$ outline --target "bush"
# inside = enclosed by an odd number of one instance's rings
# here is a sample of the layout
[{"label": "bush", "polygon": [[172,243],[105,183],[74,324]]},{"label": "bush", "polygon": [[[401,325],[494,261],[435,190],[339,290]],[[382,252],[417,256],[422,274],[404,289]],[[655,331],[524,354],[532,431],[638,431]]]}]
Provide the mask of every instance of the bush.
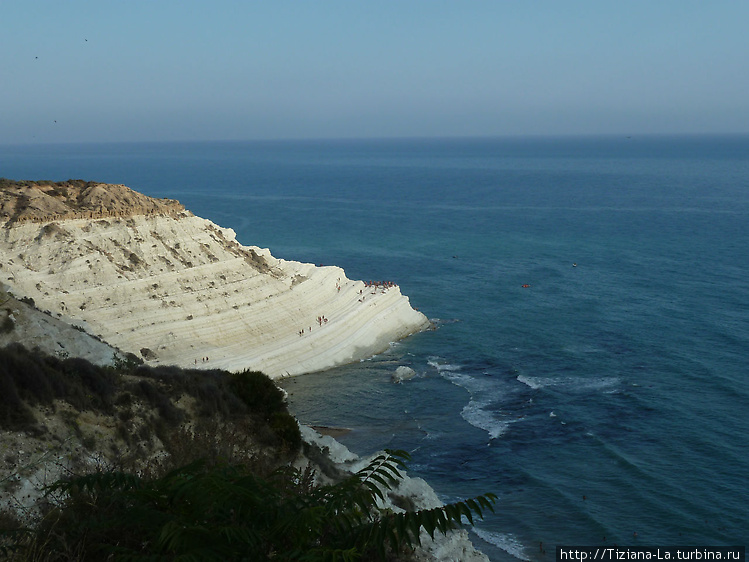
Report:
[{"label": "bush", "polygon": [[163,366],[153,367],[143,365],[131,372],[140,378],[156,380],[169,389],[172,395],[177,396],[184,392],[195,398],[198,406],[198,416],[207,417],[218,414],[226,418],[237,415],[247,415],[248,408],[236,395],[230,388],[228,383],[229,373],[221,370],[202,370],[192,369],[186,370],[176,367]]},{"label": "bush", "polygon": [[[18,429],[34,423],[27,405],[50,404],[56,399],[64,400],[78,410],[90,410],[113,415],[116,405],[122,407],[131,401],[132,395],[139,397],[158,410],[161,419],[171,425],[182,422],[183,412],[173,404],[184,392],[195,398],[200,417],[218,416],[224,419],[250,415],[256,419],[259,433],[274,434],[283,446],[292,451],[298,450],[298,430],[295,420],[288,414],[283,393],[270,378],[259,372],[248,371],[232,374],[219,370],[184,370],[177,367],[152,367],[140,365],[131,357],[116,362],[113,367],[100,367],[80,358],[59,358],[28,350],[17,343],[0,349],[0,427]],[[124,374],[135,375],[139,380],[123,385],[120,377]]]},{"label": "bush", "polygon": [[272,413],[286,411],[284,394],[268,376],[260,372],[254,371],[244,371],[230,376],[229,385],[231,389],[248,408],[251,412],[259,414],[269,420]]},{"label": "bush", "polygon": [[[45,364],[36,357],[31,355],[22,345],[12,344],[0,350],[0,377],[5,379],[4,386],[8,389],[13,389],[12,394],[22,401],[33,403],[49,403],[54,397],[54,389],[45,371]],[[16,398],[8,398],[14,402]]]},{"label": "bush", "polygon": [[24,429],[23,423],[30,423],[27,405],[43,404],[48,406],[56,399],[63,399],[79,410],[91,409],[97,411],[109,412],[117,389],[117,377],[109,370],[96,366],[85,360],[76,358],[63,360],[35,351],[30,351],[19,344],[12,344],[0,349],[0,386],[3,390],[0,394],[0,405],[9,410],[6,415],[0,416],[0,427],[16,429]]},{"label": "bush", "polygon": [[281,448],[292,453],[296,453],[300,449],[302,442],[301,434],[297,420],[293,416],[286,412],[276,412],[271,415],[269,422],[269,426],[280,442]]},{"label": "bush", "polygon": [[72,389],[65,398],[72,405],[80,409],[93,409],[99,411],[111,411],[113,398],[118,388],[118,379],[107,370],[80,358],[69,358],[63,360],[60,365],[60,369],[65,375],[70,384],[70,388],[76,390],[74,395]]},{"label": "bush", "polygon": [[142,380],[131,386],[131,392],[137,396],[139,396],[146,400],[149,404],[157,409],[161,418],[169,424],[176,424],[182,421],[183,414],[172,402],[170,396],[153,384],[146,380]]},{"label": "bush", "polygon": [[120,374],[128,374],[135,370],[139,366],[143,364],[143,360],[132,353],[127,352],[123,355],[113,354],[113,365],[111,369]]}]

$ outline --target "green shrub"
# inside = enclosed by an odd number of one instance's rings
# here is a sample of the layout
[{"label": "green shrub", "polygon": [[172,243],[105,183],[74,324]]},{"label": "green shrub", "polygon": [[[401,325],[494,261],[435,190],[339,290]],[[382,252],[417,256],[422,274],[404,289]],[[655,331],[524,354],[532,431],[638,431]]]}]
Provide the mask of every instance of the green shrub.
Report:
[{"label": "green shrub", "polygon": [[12,344],[0,349],[0,400],[5,415],[0,415],[0,427],[18,429],[25,429],[21,424],[32,421],[27,414],[27,406],[39,404],[49,405],[56,399],[64,400],[79,410],[89,409],[102,412],[111,412],[113,400],[118,389],[118,377],[109,370],[94,365],[80,358],[61,359],[53,356],[46,355],[38,351],[30,351],[19,344]]},{"label": "green shrub", "polygon": [[128,374],[134,371],[139,366],[143,364],[143,360],[132,353],[127,352],[123,355],[117,354],[113,354],[113,365],[111,369],[120,374]]},{"label": "green shrub", "polygon": [[[186,393],[194,398],[199,416],[207,418],[216,415],[226,420],[249,415],[256,419],[257,433],[269,436],[268,445],[276,442],[272,435],[283,445],[294,451],[298,449],[297,424],[288,414],[283,393],[268,376],[259,372],[245,371],[234,375],[221,370],[185,370],[171,366],[152,367],[138,364],[131,356],[117,362],[111,367],[100,367],[80,358],[62,358],[46,355],[36,350],[30,351],[18,343],[0,349],[0,427],[21,429],[35,422],[27,406],[39,404],[48,405],[57,399],[64,400],[78,410],[90,410],[110,415],[114,414],[116,408],[130,405],[135,395],[158,410],[160,418],[170,426],[182,422],[183,412],[173,403]],[[120,377],[125,374],[137,377],[134,382],[124,383]],[[283,414],[275,417],[274,427],[269,426],[275,414]]]},{"label": "green shrub", "polygon": [[170,396],[153,384],[146,380],[141,380],[130,387],[132,393],[145,399],[149,404],[157,409],[161,418],[168,423],[172,424],[176,424],[182,421],[183,415],[181,411],[173,403]]},{"label": "green shrub", "polygon": [[296,453],[300,449],[302,442],[301,434],[297,420],[293,416],[286,412],[274,412],[271,416],[269,422],[270,428],[279,439],[281,448],[292,453]]},{"label": "green shrub", "polygon": [[267,420],[275,412],[285,411],[286,407],[283,393],[273,381],[266,375],[260,372],[247,370],[230,376],[229,385],[231,389],[248,408],[251,412],[263,415]]},{"label": "green shrub", "polygon": [[217,414],[226,418],[234,416],[247,414],[248,408],[231,389],[228,380],[230,376],[228,372],[220,370],[208,370],[186,369],[170,366],[153,367],[144,365],[135,369],[132,373],[141,378],[159,381],[163,385],[171,389],[170,394],[177,396],[182,393],[186,393],[196,399],[199,416],[208,417]]},{"label": "green shrub", "polygon": [[69,389],[63,393],[67,402],[80,409],[93,409],[99,411],[110,412],[112,407],[114,398],[118,388],[118,378],[106,369],[93,364],[84,359],[74,357],[61,360],[58,369],[64,374],[66,381],[70,382]]}]

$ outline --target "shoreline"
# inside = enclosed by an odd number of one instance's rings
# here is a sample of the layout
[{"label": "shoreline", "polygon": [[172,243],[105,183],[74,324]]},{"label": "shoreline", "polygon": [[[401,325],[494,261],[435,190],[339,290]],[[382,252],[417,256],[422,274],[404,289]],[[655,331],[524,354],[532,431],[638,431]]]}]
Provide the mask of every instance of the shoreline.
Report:
[{"label": "shoreline", "polygon": [[[169,201],[169,213],[108,213],[106,208],[85,216],[71,216],[57,204],[52,215],[0,222],[0,253],[5,254],[1,270],[10,294],[33,304],[28,310],[19,304],[7,314],[25,318],[24,335],[35,325],[46,331],[51,324],[70,327],[70,344],[49,350],[61,357],[84,355],[101,346],[112,346],[111,364],[118,350],[142,357],[147,364],[187,368],[261,371],[275,379],[323,370],[368,358],[387,350],[391,343],[432,327],[428,318],[413,308],[395,283],[374,284],[348,279],[341,268],[277,259],[266,249],[238,244],[235,232],[174,206],[179,202]],[[472,546],[465,530],[458,530],[445,540],[422,537],[425,560],[489,560]],[[322,426],[303,432],[343,469],[355,471],[366,463],[334,439],[352,431],[346,428]],[[406,477],[397,490],[411,499],[419,510],[443,505],[423,479]],[[106,185],[97,184],[91,191],[101,200],[107,198]],[[106,351],[97,350],[98,361],[106,365]],[[138,205],[148,204],[139,193]],[[49,204],[47,195],[35,198]],[[389,501],[383,507],[399,509]]]},{"label": "shoreline", "polygon": [[[488,556],[474,547],[466,530],[458,527],[444,535],[436,532],[433,540],[422,528],[419,539],[422,543],[416,546],[411,560],[415,562],[447,561],[476,562],[489,562]],[[405,511],[397,504],[410,503],[417,510],[427,510],[444,506],[433,488],[422,478],[409,476],[406,471],[402,471],[403,477],[393,489],[383,495],[383,500],[379,502],[381,509],[391,510],[397,513]],[[314,426],[299,424],[303,441],[309,445],[317,448],[334,464],[335,469],[343,473],[354,473],[363,468],[381,452],[362,457],[351,451],[333,437],[316,430]],[[301,462],[313,462],[309,458],[302,456]],[[343,429],[320,426],[324,429],[329,430]],[[318,467],[318,474],[324,474],[324,470]],[[296,465],[302,470],[306,466]]]}]

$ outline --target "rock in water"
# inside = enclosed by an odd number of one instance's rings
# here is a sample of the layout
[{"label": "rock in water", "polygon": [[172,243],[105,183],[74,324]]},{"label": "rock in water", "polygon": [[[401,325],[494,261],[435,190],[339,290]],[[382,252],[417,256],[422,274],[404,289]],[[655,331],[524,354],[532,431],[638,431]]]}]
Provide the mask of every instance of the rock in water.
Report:
[{"label": "rock in water", "polygon": [[391,377],[391,381],[395,383],[399,383],[405,380],[408,380],[416,376],[415,372],[412,368],[405,366],[399,366],[395,371]]}]

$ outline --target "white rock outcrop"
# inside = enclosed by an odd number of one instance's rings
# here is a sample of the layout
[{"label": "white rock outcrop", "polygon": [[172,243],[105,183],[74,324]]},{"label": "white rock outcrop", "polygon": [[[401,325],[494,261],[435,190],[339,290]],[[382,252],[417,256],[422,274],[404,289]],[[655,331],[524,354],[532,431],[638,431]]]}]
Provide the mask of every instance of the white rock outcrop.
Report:
[{"label": "white rock outcrop", "polygon": [[416,372],[412,368],[405,366],[399,366],[391,376],[391,381],[397,384],[411,379],[416,376]]},{"label": "white rock outcrop", "polygon": [[19,342],[29,349],[38,349],[44,353],[62,358],[67,357],[80,357],[98,365],[111,365],[119,354],[109,345],[73,328],[69,324],[37,310],[30,305],[12,298],[3,291],[0,283],[0,324],[5,317],[14,319],[12,329],[0,330],[0,347]]},{"label": "white rock outcrop", "polygon": [[0,279],[17,297],[32,297],[37,307],[98,337],[121,350],[142,356],[150,363],[186,367],[260,370],[272,377],[302,374],[349,363],[383,351],[393,342],[430,326],[426,317],[412,308],[397,286],[370,287],[361,281],[349,280],[342,269],[277,259],[266,249],[238,244],[234,232],[178,208],[170,208],[168,213],[137,214],[96,218],[65,218],[61,220],[8,220],[0,224]]}]

